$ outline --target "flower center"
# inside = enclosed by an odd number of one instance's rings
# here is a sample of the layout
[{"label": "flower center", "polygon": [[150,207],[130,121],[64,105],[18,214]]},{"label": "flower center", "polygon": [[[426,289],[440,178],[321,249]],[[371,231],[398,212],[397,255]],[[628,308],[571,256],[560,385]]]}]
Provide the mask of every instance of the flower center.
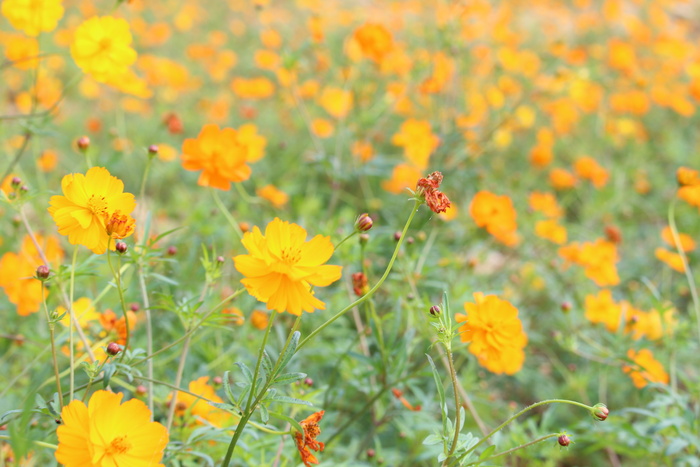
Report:
[{"label": "flower center", "polygon": [[99,50],[102,51],[108,50],[111,46],[112,42],[112,38],[106,37],[99,40]]},{"label": "flower center", "polygon": [[301,251],[297,248],[288,247],[282,250],[281,257],[282,261],[288,264],[296,264],[301,258]]},{"label": "flower center", "polygon": [[93,214],[97,215],[101,215],[103,216],[107,214],[107,203],[105,197],[103,196],[92,195],[88,201],[87,207]]},{"label": "flower center", "polygon": [[110,456],[124,453],[130,450],[131,444],[127,440],[127,436],[125,435],[113,439],[109,445],[105,450],[105,455]]}]

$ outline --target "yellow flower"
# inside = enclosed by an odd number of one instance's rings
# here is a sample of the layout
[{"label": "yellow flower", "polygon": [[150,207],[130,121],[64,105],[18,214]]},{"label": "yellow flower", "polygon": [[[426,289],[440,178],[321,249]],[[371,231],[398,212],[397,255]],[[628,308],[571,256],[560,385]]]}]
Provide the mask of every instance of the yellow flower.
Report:
[{"label": "yellow flower", "polygon": [[[89,323],[93,321],[97,321],[100,317],[100,313],[97,312],[90,299],[86,297],[83,297],[73,302],[73,312],[77,319],[79,324],[82,328],[86,328]],[[62,306],[58,306],[56,312],[59,316],[65,314],[61,320],[61,324],[68,326],[70,322],[70,316],[66,309]]]},{"label": "yellow flower", "polygon": [[234,256],[235,268],[246,277],[240,281],[252,296],[265,303],[270,310],[285,311],[298,316],[304,311],[312,312],[316,309],[325,309],[325,304],[313,296],[312,286],[327,286],[341,278],[341,266],[323,264],[332,256],[334,249],[329,237],[318,235],[306,242],[307,232],[298,225],[276,218],[267,225],[264,236],[258,227],[254,227],[252,232],[245,232],[242,242],[249,254]]},{"label": "yellow flower", "polygon": [[[224,402],[216,393],[213,387],[207,384],[210,377],[204,376],[190,382],[188,387],[190,394],[182,392],[178,394],[176,409],[177,416],[182,416],[188,412],[193,416],[197,418],[197,423],[202,424],[201,420],[206,420],[214,426],[221,428],[225,426],[230,417],[230,413],[210,405],[207,401],[222,403]],[[197,397],[191,394],[201,395],[206,401]],[[169,395],[168,401],[172,400],[172,395]]]},{"label": "yellow flower", "polygon": [[[83,245],[100,255],[105,252],[109,243],[111,249],[114,250],[115,242],[109,242],[110,238],[123,238],[133,232],[133,220],[129,215],[134,209],[136,205],[133,194],[123,192],[124,186],[122,181],[111,175],[107,169],[100,167],[93,167],[85,174],[69,174],[62,178],[63,196],[53,196],[50,200],[51,206],[48,210],[56,223],[60,234],[67,235],[70,243]],[[116,215],[117,219],[112,218]]]},{"label": "yellow flower", "polygon": [[593,323],[603,323],[610,332],[616,332],[619,328],[622,315],[622,309],[613,299],[611,291],[607,289],[602,289],[597,296],[591,295],[587,295],[585,299],[585,317]]},{"label": "yellow flower", "polygon": [[137,59],[137,52],[131,47],[132,37],[129,25],[124,19],[105,16],[90,18],[77,27],[71,47],[71,55],[77,64],[85,73],[90,74],[96,81],[105,82],[116,76],[125,76],[129,68]]},{"label": "yellow flower", "polygon": [[4,0],[2,3],[2,13],[14,28],[21,30],[26,34],[30,36],[36,36],[41,32],[49,32],[56,28],[58,22],[62,17],[64,13],[64,9],[62,5],[62,0]]},{"label": "yellow flower", "polygon": [[669,380],[669,376],[665,371],[663,365],[654,358],[652,352],[647,349],[643,349],[638,352],[630,349],[627,355],[634,363],[634,366],[627,365],[623,366],[623,371],[628,374],[637,388],[643,388],[649,383],[657,383],[668,384]]},{"label": "yellow flower", "polygon": [[273,185],[267,185],[255,191],[257,195],[273,204],[276,208],[280,208],[284,206],[289,200],[289,196],[284,192],[280,190]]},{"label": "yellow flower", "polygon": [[169,436],[164,426],[159,423],[150,421],[151,413],[143,402],[133,399],[121,404],[122,395],[100,390],[91,396],[88,406],[78,399],[63,407],[61,414],[63,423],[57,430],[59,443],[55,456],[57,461],[67,467],[106,467],[119,466],[146,467],[160,464]]},{"label": "yellow flower", "polygon": [[527,343],[527,338],[518,315],[518,311],[512,304],[493,295],[485,296],[481,293],[474,293],[475,303],[464,303],[468,316],[459,313],[455,315],[456,321],[466,323],[459,328],[460,338],[463,342],[471,342],[469,349],[472,354],[476,356],[480,364],[492,372],[499,374],[505,373],[511,375],[519,371],[524,363],[525,357],[523,350]]}]

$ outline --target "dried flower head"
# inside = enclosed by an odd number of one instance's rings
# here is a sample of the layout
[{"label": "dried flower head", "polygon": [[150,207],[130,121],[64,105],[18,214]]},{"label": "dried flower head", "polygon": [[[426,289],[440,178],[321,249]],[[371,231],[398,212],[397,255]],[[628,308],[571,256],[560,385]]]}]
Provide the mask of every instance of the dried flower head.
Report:
[{"label": "dried flower head", "polygon": [[311,415],[299,423],[303,429],[303,433],[297,432],[294,436],[295,442],[300,454],[302,461],[306,467],[319,463],[312,451],[322,452],[324,448],[324,443],[317,441],[316,438],[321,432],[319,425],[318,425],[325,412],[322,410]]},{"label": "dried flower head", "polygon": [[426,203],[431,210],[436,213],[440,213],[444,212],[449,208],[451,204],[447,196],[438,190],[443,180],[443,176],[440,172],[436,171],[427,176],[429,177],[418,179],[416,195],[425,200]]}]

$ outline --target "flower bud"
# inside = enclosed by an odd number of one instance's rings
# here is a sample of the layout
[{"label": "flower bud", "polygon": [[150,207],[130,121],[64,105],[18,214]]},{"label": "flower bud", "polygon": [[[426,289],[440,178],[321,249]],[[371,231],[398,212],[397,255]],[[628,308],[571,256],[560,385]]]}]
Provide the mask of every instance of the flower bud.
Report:
[{"label": "flower bud", "polygon": [[136,312],[139,311],[140,307],[141,306],[137,303],[131,303],[130,305],[130,309],[132,312]]},{"label": "flower bud", "polygon": [[439,306],[438,305],[434,305],[430,307],[429,311],[432,316],[437,317],[441,314],[441,310]]},{"label": "flower bud", "polygon": [[304,384],[307,386],[312,386],[313,384],[313,379],[308,377],[304,379]]},{"label": "flower bud", "polygon": [[560,434],[557,440],[559,445],[563,447],[566,447],[570,445],[571,441],[571,439],[565,434]]},{"label": "flower bud", "polygon": [[87,136],[83,136],[78,139],[76,143],[78,148],[81,152],[86,152],[90,145],[90,138]]},{"label": "flower bud", "polygon": [[22,183],[22,182],[21,178],[14,176],[11,181],[11,186],[14,188],[18,188]]},{"label": "flower bud", "polygon": [[373,225],[373,221],[371,217],[366,213],[362,213],[357,219],[355,223],[355,229],[361,232],[365,232],[371,229]]},{"label": "flower bud", "polygon": [[218,386],[219,385],[223,384],[223,378],[220,376],[215,376],[213,379],[213,383]]},{"label": "flower bud", "polygon": [[157,145],[150,145],[148,148],[148,155],[151,157],[155,156],[158,154],[159,148]]},{"label": "flower bud", "polygon": [[599,421],[603,421],[606,420],[609,414],[609,409],[604,404],[600,403],[597,403],[593,408],[591,412],[591,413],[595,419]]},{"label": "flower bud", "polygon": [[217,256],[216,261],[218,262],[216,263],[223,264],[225,260],[226,259],[222,256]]},{"label": "flower bud", "polygon": [[371,449],[367,449],[366,454],[368,458],[372,458],[375,457],[376,453],[375,450],[370,448]]},{"label": "flower bud", "polygon": [[118,253],[123,254],[128,250],[128,247],[126,243],[120,241],[116,243],[115,248]]},{"label": "flower bud", "polygon": [[167,250],[167,255],[169,256],[173,256],[177,254],[177,247],[173,246],[169,246]]},{"label": "flower bud", "polygon": [[571,310],[572,306],[571,302],[567,301],[563,301],[560,306],[562,311],[567,312]]},{"label": "flower bud", "polygon": [[135,389],[135,394],[140,397],[144,396],[147,392],[147,388],[143,385],[138,385]]},{"label": "flower bud", "polygon": [[113,356],[117,355],[122,349],[120,345],[115,342],[112,342],[108,344],[106,352],[110,355]]},{"label": "flower bud", "polygon": [[394,233],[393,237],[395,241],[399,241],[401,238],[402,237],[402,233],[397,231],[397,232]]},{"label": "flower bud", "polygon": [[408,237],[406,240],[406,242],[408,245],[412,245],[415,241],[413,237]]},{"label": "flower bud", "polygon": [[29,189],[26,185],[22,185],[19,190],[21,191],[19,192],[25,193],[29,191]]},{"label": "flower bud", "polygon": [[36,272],[36,277],[40,280],[44,280],[48,279],[50,272],[50,270],[48,266],[44,265],[41,265],[37,267]]}]

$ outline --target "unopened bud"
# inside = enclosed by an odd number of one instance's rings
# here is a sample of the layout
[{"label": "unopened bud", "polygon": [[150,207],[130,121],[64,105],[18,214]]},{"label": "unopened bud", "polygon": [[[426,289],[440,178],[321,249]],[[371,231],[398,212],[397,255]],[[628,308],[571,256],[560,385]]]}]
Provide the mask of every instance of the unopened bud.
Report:
[{"label": "unopened bud", "polygon": [[114,356],[118,354],[122,350],[120,345],[115,342],[110,342],[112,343],[109,343],[106,350],[109,355]]},{"label": "unopened bud", "polygon": [[355,223],[355,229],[361,232],[365,232],[371,229],[373,225],[373,221],[371,217],[366,213],[362,213],[357,219]]},{"label": "unopened bud", "polygon": [[130,305],[130,309],[132,312],[136,312],[139,311],[140,307],[141,306],[137,303],[131,303]]},{"label": "unopened bud", "polygon": [[135,388],[135,392],[137,396],[144,396],[147,392],[147,388],[143,385],[139,385]]},{"label": "unopened bud", "polygon": [[440,315],[441,314],[441,310],[439,306],[438,305],[434,305],[430,307],[429,311],[432,316],[436,317]]},{"label": "unopened bud", "polygon": [[370,448],[371,449],[367,449],[366,454],[368,458],[372,458],[375,457],[376,453],[375,450]]},{"label": "unopened bud", "polygon": [[22,183],[22,180],[18,177],[13,177],[11,181],[11,186],[15,188],[19,187]]},{"label": "unopened bud", "polygon": [[571,310],[572,306],[571,302],[565,301],[563,302],[562,302],[560,306],[562,311],[567,312]]},{"label": "unopened bud", "polygon": [[41,265],[37,267],[36,271],[36,275],[38,279],[43,281],[44,280],[48,279],[50,272],[50,270],[48,266],[44,265]]},{"label": "unopened bud", "polygon": [[218,256],[216,259],[216,260],[219,264],[223,264],[225,260],[226,259],[222,256]]},{"label": "unopened bud", "polygon": [[173,256],[177,254],[177,248],[174,246],[169,246],[167,250],[167,255],[169,256]]},{"label": "unopened bud", "polygon": [[308,377],[304,379],[304,384],[307,386],[312,386],[313,384],[313,379]]},{"label": "unopened bud", "polygon": [[570,445],[571,441],[571,439],[565,434],[561,434],[558,438],[557,440],[559,445],[563,447],[566,447]]},{"label": "unopened bud", "polygon": [[599,421],[603,421],[606,420],[609,414],[609,409],[604,404],[600,403],[599,403],[594,406],[592,411],[591,412],[591,413],[595,419]]},{"label": "unopened bud", "polygon": [[19,190],[21,191],[19,192],[25,193],[29,191],[29,189],[26,185],[22,185]]},{"label": "unopened bud", "polygon": [[220,376],[215,376],[213,379],[213,383],[216,385],[220,385],[223,384],[223,378]]},{"label": "unopened bud", "polygon": [[399,241],[401,238],[402,237],[402,233],[397,231],[397,232],[394,233],[393,237],[395,241]]},{"label": "unopened bud", "polygon": [[115,246],[115,248],[118,253],[123,254],[128,250],[128,247],[126,243],[122,242],[117,242]]},{"label": "unopened bud", "polygon": [[412,245],[415,241],[413,237],[408,237],[406,240],[406,241],[408,245]]},{"label": "unopened bud", "polygon": [[80,151],[84,152],[89,148],[90,144],[90,138],[87,136],[82,136],[77,140],[76,144]]},{"label": "unopened bud", "polygon": [[150,145],[148,148],[148,154],[151,158],[152,157],[158,154],[159,148],[157,145]]}]

